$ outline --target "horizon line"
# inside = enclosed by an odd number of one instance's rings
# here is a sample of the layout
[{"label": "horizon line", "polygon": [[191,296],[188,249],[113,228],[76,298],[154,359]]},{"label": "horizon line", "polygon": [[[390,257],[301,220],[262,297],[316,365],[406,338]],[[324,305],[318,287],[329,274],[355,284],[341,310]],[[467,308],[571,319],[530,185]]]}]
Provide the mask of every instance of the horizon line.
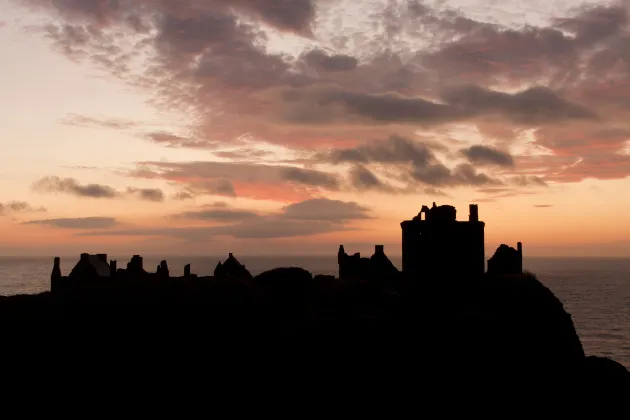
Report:
[{"label": "horizon line", "polygon": [[[280,254],[266,255],[260,254],[234,253],[236,257],[265,258],[318,258],[327,257],[336,258],[337,254],[302,254],[284,255]],[[578,255],[574,256],[562,255],[524,255],[523,259],[532,258],[543,259],[560,258],[577,259],[581,258],[598,259],[630,259],[630,255],[624,256],[615,255],[611,256],[591,255]],[[192,254],[186,255],[170,254],[128,254],[129,258],[135,255],[139,255],[144,258],[147,257],[154,258],[227,258],[227,255],[220,254]],[[64,255],[59,254],[55,255],[0,255],[0,258],[53,258],[57,257],[62,258],[75,258],[80,257],[80,254]],[[402,257],[402,254],[386,254],[392,257]],[[108,256],[113,255],[120,257],[121,255],[107,253]],[[490,257],[488,255],[486,262]]]}]

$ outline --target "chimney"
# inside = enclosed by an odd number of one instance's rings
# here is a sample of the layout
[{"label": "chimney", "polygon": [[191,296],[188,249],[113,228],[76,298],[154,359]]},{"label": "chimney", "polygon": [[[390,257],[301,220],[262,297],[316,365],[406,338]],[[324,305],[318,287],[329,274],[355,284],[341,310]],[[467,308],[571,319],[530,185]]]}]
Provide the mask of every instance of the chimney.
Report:
[{"label": "chimney", "polygon": [[167,262],[168,261],[164,260],[162,262],[161,260],[160,266],[162,274],[166,277],[170,277],[170,275]]},{"label": "chimney", "polygon": [[101,261],[107,263],[107,254],[97,254],[97,258]]},{"label": "chimney", "polygon": [[229,253],[229,258],[233,258],[233,253]]},{"label": "chimney", "polygon": [[115,260],[111,260],[110,263],[110,277],[115,277],[117,272],[117,261]]},{"label": "chimney", "polygon": [[[343,245],[341,245],[339,246],[338,255],[338,263],[340,266],[343,262],[346,256],[345,250]],[[340,275],[341,277],[341,274]]]},{"label": "chimney", "polygon": [[523,253],[522,243],[520,242],[518,242],[517,245],[517,250],[520,256],[522,257]]},{"label": "chimney", "polygon": [[131,259],[132,264],[131,264],[134,269],[141,270],[143,269],[143,258],[139,255],[133,255],[132,260]]},{"label": "chimney", "polygon": [[479,221],[478,210],[478,205],[474,204],[470,204],[469,209],[469,221],[472,222],[477,222]]},{"label": "chimney", "polygon": [[190,277],[191,272],[191,268],[190,264],[186,264],[184,268],[184,276],[186,277]]},{"label": "chimney", "polygon": [[375,245],[375,254],[384,254],[384,245]]},{"label": "chimney", "polygon": [[60,281],[62,280],[62,276],[60,268],[60,258],[55,256],[54,260],[54,264],[53,269],[51,273],[51,280],[50,287],[52,292],[55,292],[60,286]]},{"label": "chimney", "polygon": [[55,257],[54,260],[54,264],[53,269],[51,275],[51,280],[57,278],[61,278],[62,276],[60,268],[60,259],[59,257]]},{"label": "chimney", "polygon": [[89,254],[87,253],[82,253],[80,257],[80,261],[83,262],[87,262],[89,259]]}]

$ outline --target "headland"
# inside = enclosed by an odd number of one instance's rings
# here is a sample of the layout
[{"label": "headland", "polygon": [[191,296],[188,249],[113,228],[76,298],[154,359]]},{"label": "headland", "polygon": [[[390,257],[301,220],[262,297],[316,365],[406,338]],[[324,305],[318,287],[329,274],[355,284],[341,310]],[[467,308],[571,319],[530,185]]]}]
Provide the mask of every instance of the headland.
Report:
[{"label": "headland", "polygon": [[523,244],[501,245],[486,263],[484,228],[477,205],[470,205],[467,221],[457,221],[455,207],[424,205],[418,215],[401,223],[403,264],[400,272],[390,261],[383,246],[377,244],[371,257],[347,253],[343,245],[338,248],[339,276],[316,276],[298,267],[276,268],[253,277],[233,253],[218,264],[211,276],[197,275],[186,265],[184,277],[171,277],[166,260],[156,267],[155,273],[146,271],[141,255],[134,255],[123,269],[104,254],[82,254],[68,276],[62,276],[59,257],[53,260],[50,291],[39,295],[0,297],[0,320],[10,334],[27,324],[36,327],[40,335],[55,337],[54,357],[75,362],[88,354],[76,351],[77,345],[97,350],[98,354],[126,358],[130,351],[157,354],[191,358],[198,361],[217,351],[232,358],[247,354],[265,358],[279,370],[298,362],[306,377],[336,375],[342,370],[358,382],[423,380],[430,383],[457,382],[457,389],[469,387],[470,394],[481,377],[489,384],[488,391],[520,386],[535,380],[539,388],[562,387],[572,398],[599,393],[615,394],[630,391],[630,373],[616,361],[585,354],[571,318],[559,300],[531,273],[523,272]]}]

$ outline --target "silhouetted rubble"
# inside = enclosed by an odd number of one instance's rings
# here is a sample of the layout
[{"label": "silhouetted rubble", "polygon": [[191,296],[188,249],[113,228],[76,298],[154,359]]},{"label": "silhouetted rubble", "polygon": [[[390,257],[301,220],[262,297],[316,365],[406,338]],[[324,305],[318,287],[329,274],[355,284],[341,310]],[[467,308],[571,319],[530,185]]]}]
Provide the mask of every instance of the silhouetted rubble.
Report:
[{"label": "silhouetted rubble", "polygon": [[[167,261],[163,260],[156,268],[156,273],[148,273],[143,266],[143,258],[139,255],[134,255],[127,264],[125,269],[117,269],[117,262],[113,260],[108,264],[106,254],[91,255],[84,252],[68,277],[62,276],[60,268],[60,258],[55,256],[53,269],[51,273],[51,291],[55,293],[62,292],[67,292],[72,289],[85,290],[91,287],[114,289],[121,287],[128,288],[132,286],[134,282],[146,288],[157,287],[159,280],[176,280],[195,279],[199,278],[196,274],[192,274],[190,264],[184,266],[184,277],[171,278]],[[207,277],[200,277],[206,280],[216,278],[236,280],[247,280],[252,278],[251,273],[230,253],[224,263],[219,262],[213,276]]]},{"label": "silhouetted rubble", "polygon": [[134,255],[131,260],[127,264],[126,273],[132,275],[145,275],[148,273],[144,270],[143,263],[143,258],[139,255]]},{"label": "silhouetted rubble", "polygon": [[170,277],[167,262],[163,260],[157,267],[156,271],[156,275],[159,277],[164,278],[168,278]]}]

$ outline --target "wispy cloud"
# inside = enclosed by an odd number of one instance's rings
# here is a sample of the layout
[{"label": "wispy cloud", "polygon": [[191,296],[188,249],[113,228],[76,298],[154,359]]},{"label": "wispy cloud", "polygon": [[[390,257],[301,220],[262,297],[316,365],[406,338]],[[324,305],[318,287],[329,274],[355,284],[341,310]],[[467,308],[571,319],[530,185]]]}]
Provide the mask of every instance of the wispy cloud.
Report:
[{"label": "wispy cloud", "polygon": [[466,149],[461,150],[462,154],[467,157],[471,164],[485,164],[514,167],[514,159],[508,152],[495,149],[490,147],[477,145],[478,146],[472,146]]},{"label": "wispy cloud", "polygon": [[4,203],[0,203],[0,216],[3,216],[9,214],[27,213],[38,212],[45,212],[48,210],[42,206],[36,207],[31,206],[29,203],[22,201],[12,201]]},{"label": "wispy cloud", "polygon": [[55,219],[35,220],[22,223],[28,225],[42,225],[65,229],[107,229],[115,227],[119,224],[115,218],[105,217],[89,217],[85,218],[59,218]]},{"label": "wispy cloud", "polygon": [[127,189],[127,193],[145,201],[160,202],[164,201],[164,194],[162,190],[158,189],[151,189],[133,188],[131,187]]},{"label": "wispy cloud", "polygon": [[83,185],[72,178],[62,178],[54,176],[43,178],[35,182],[32,187],[35,191],[44,192],[59,192],[77,196],[79,197],[102,198],[115,198],[120,194],[113,188],[105,185],[97,184],[87,184]]},{"label": "wispy cloud", "polygon": [[82,127],[99,128],[125,130],[135,128],[141,124],[138,122],[122,119],[114,118],[95,118],[83,115],[72,114],[65,117],[61,122],[67,125]]},{"label": "wispy cloud", "polygon": [[338,181],[335,175],[316,170],[274,165],[264,165],[251,163],[207,162],[180,162],[176,163],[162,162],[139,162],[137,169],[128,173],[132,177],[148,179],[158,179],[170,182],[174,182],[184,187],[188,195],[211,195],[231,197],[245,197],[263,199],[289,200],[293,201],[308,198],[321,190],[328,191],[336,191],[338,187]]},{"label": "wispy cloud", "polygon": [[170,219],[183,221],[213,223],[213,225],[197,225],[193,227],[150,228],[100,231],[81,233],[80,236],[160,236],[197,241],[206,241],[214,237],[227,236],[239,239],[270,239],[311,236],[324,233],[337,232],[353,229],[352,222],[370,218],[370,210],[354,202],[347,202],[321,198],[286,205],[280,212],[268,214],[260,214],[219,205],[215,205],[173,215]]},{"label": "wispy cloud", "polygon": [[148,189],[129,187],[125,192],[121,192],[110,186],[99,184],[82,184],[72,178],[62,178],[55,176],[49,176],[41,179],[32,184],[32,190],[45,193],[62,193],[82,198],[111,199],[129,196],[133,196],[141,200],[155,202],[160,202],[164,200],[164,193],[159,189]]}]

